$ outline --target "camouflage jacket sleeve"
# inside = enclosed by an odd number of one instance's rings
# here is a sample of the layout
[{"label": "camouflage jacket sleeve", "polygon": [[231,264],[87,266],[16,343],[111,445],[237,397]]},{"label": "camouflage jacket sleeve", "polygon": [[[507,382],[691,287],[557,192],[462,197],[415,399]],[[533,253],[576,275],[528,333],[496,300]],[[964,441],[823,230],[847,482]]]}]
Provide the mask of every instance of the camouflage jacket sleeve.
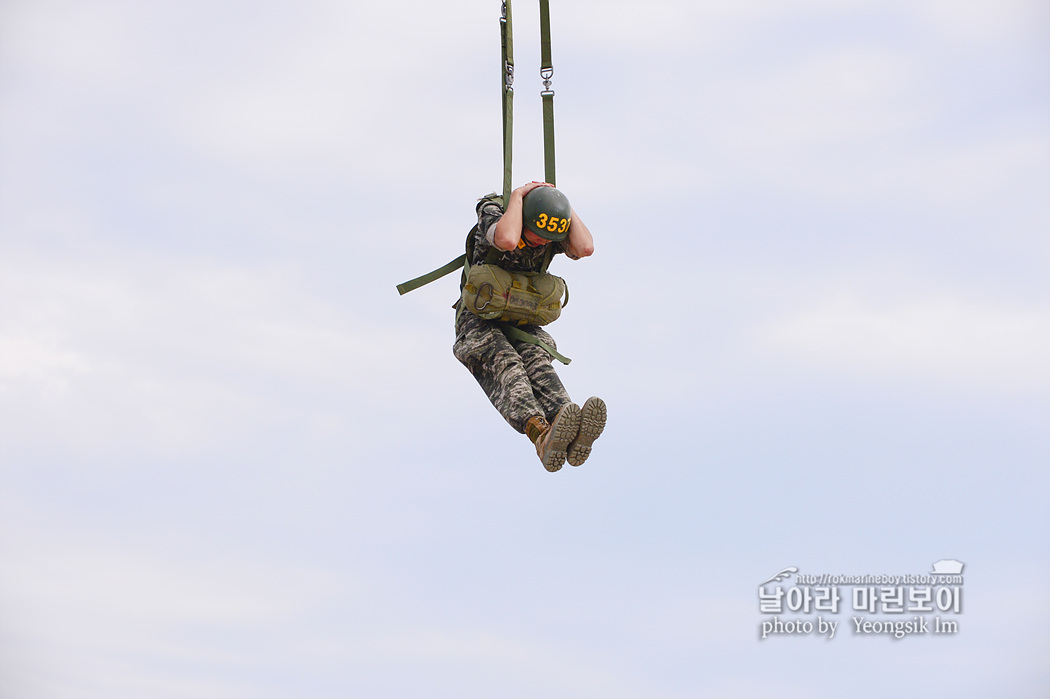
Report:
[{"label": "camouflage jacket sleeve", "polygon": [[[503,214],[503,209],[498,203],[482,199],[477,208],[478,226],[475,233],[474,250],[472,265],[484,263],[488,253],[494,246],[488,242],[487,235],[491,227],[496,225]],[[542,266],[546,246],[536,247],[524,246],[511,251],[499,251],[496,264],[505,269],[517,272],[539,271]],[[552,242],[547,244],[554,246],[554,255],[565,251],[561,242]]]}]

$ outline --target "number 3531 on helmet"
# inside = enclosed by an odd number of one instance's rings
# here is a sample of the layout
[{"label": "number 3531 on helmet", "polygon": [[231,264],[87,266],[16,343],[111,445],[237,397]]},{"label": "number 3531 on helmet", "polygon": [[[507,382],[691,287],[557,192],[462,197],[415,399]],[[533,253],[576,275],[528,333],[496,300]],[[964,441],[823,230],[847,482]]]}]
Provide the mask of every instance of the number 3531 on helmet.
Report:
[{"label": "number 3531 on helmet", "polygon": [[552,241],[561,241],[567,237],[571,221],[572,208],[567,198],[561,191],[549,186],[535,187],[524,196],[522,208],[523,223],[526,228],[539,237]]}]

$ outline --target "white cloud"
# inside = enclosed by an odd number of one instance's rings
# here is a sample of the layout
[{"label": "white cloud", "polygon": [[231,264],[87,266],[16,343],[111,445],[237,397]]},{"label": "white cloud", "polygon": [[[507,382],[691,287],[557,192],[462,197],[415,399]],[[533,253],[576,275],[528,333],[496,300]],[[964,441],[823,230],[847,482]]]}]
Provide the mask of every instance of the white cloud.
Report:
[{"label": "white cloud", "polygon": [[[181,449],[258,430],[261,414],[283,415],[285,420],[321,419],[334,393],[356,395],[360,401],[386,402],[386,381],[402,365],[419,352],[414,328],[372,327],[349,300],[318,298],[303,278],[279,266],[258,268],[215,267],[202,262],[133,256],[129,259],[67,263],[7,260],[0,275],[0,311],[6,320],[0,330],[0,389],[9,426],[22,424],[18,442],[68,440],[81,445],[127,445],[141,442]],[[313,402],[306,412],[293,406],[306,396]],[[365,430],[362,424],[350,424],[344,430]]]},{"label": "white cloud", "polygon": [[[0,587],[4,636],[25,687],[42,680],[54,696],[268,696],[305,677],[322,692],[390,694],[389,678],[475,697],[539,666],[522,696],[695,696],[698,686],[758,695],[768,686],[747,680],[755,649],[753,592],[706,597],[708,569],[682,575],[682,555],[731,574],[711,556],[710,492],[725,500],[719,548],[752,551],[779,515],[791,520],[794,541],[827,543],[825,520],[795,516],[776,469],[806,459],[836,474],[820,496],[851,503],[864,475],[840,467],[869,420],[894,421],[872,404],[840,415],[842,453],[827,457],[760,424],[784,403],[773,375],[796,368],[808,392],[824,391],[827,376],[883,380],[901,402],[937,381],[929,421],[936,432],[959,420],[942,407],[960,393],[976,423],[991,409],[958,386],[1012,390],[987,428],[963,443],[974,457],[930,451],[929,471],[962,476],[990,453],[1005,472],[994,498],[1030,503],[1044,472],[1009,461],[1036,443],[1023,391],[1046,388],[1050,341],[1036,273],[1046,219],[1046,100],[1023,80],[970,112],[974,75],[957,61],[982,62],[981,87],[1027,72],[1026,52],[1040,49],[1044,3],[857,2],[566,2],[553,5],[561,183],[572,181],[598,240],[598,256],[564,273],[581,283],[557,337],[578,361],[562,373],[570,387],[594,386],[621,415],[592,471],[539,473],[527,442],[509,430],[449,351],[452,277],[400,300],[392,287],[459,254],[473,201],[499,172],[496,2],[147,2],[0,2],[0,161],[0,415],[4,444]],[[526,180],[539,161],[535,4],[518,3],[517,174]],[[1036,512],[1001,512],[978,492],[973,501],[988,508],[987,537],[1040,551]],[[840,675],[871,665],[870,647],[842,640]],[[922,528],[909,511],[881,530],[894,542]],[[966,530],[969,513],[942,512],[943,531]],[[871,460],[924,446],[886,440]],[[630,412],[675,434],[631,429]],[[690,595],[659,594],[665,581],[677,579]],[[636,289],[651,278],[660,282],[655,301]],[[777,691],[800,692],[799,673]],[[695,472],[696,492],[678,485]]]},{"label": "white cloud", "polygon": [[89,371],[89,366],[84,357],[74,352],[55,345],[53,341],[48,341],[42,338],[20,336],[0,338],[0,392],[11,391],[9,382],[30,377],[46,395],[61,393],[67,389],[72,375],[81,375]]},{"label": "white cloud", "polygon": [[757,338],[766,350],[808,365],[841,370],[953,379],[965,385],[1045,386],[1050,376],[1050,315],[1042,308],[1002,308],[950,298],[915,299],[888,306],[845,295],[781,318],[758,331]]},{"label": "white cloud", "polygon": [[[5,692],[21,686],[33,696],[233,696],[235,688],[213,678],[211,668],[245,669],[262,663],[248,643],[224,644],[219,639],[244,633],[264,638],[313,611],[319,600],[335,594],[360,594],[354,583],[343,576],[336,585],[329,571],[288,566],[277,569],[264,560],[252,559],[242,549],[222,560],[169,548],[161,538],[146,539],[126,530],[104,538],[80,527],[66,514],[27,525],[28,518],[9,500],[4,500],[5,532],[0,538],[5,564],[0,571],[0,606],[3,610],[4,654],[9,661],[0,674],[0,686]],[[18,513],[18,528],[13,530],[11,515]]]},{"label": "white cloud", "polygon": [[1048,39],[1045,29],[1050,19],[1050,7],[1039,0],[1012,0],[992,2],[985,0],[929,0],[921,3],[905,3],[926,21],[928,27],[935,30],[937,35],[961,44],[972,46],[976,43],[999,43],[1012,41],[1018,34],[1041,37],[1044,42]]}]

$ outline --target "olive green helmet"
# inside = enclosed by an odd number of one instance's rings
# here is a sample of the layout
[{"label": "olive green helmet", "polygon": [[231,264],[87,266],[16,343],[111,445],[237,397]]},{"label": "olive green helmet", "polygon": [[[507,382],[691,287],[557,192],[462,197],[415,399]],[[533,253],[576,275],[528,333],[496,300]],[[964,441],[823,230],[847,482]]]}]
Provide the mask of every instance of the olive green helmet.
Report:
[{"label": "olive green helmet", "polygon": [[567,237],[571,221],[572,209],[567,198],[561,191],[549,186],[540,186],[529,191],[524,197],[522,211],[524,227],[536,235],[549,241],[561,241]]}]

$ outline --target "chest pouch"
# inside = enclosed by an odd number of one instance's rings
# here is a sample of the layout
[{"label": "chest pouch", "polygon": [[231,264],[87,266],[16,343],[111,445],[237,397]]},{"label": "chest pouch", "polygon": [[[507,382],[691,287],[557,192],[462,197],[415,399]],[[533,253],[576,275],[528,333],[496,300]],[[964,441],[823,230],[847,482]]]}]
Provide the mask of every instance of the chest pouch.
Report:
[{"label": "chest pouch", "polygon": [[546,325],[557,319],[568,302],[568,292],[566,282],[561,278],[545,272],[510,272],[494,264],[479,264],[471,267],[462,290],[462,301],[467,310],[484,320],[497,320],[523,325]]}]

